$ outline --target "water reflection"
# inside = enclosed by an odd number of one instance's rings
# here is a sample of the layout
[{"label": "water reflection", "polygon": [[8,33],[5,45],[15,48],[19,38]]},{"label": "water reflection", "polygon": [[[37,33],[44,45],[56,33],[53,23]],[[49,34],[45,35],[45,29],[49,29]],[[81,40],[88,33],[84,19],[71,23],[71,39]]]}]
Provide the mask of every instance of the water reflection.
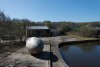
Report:
[{"label": "water reflection", "polygon": [[60,52],[63,58],[67,64],[71,67],[100,67],[100,43],[75,43],[77,44],[73,43],[75,44],[70,44],[62,47],[60,48]]},{"label": "water reflection", "polygon": [[[98,45],[99,45],[98,41],[97,43],[83,43],[71,44],[64,46],[62,46],[63,50],[62,48],[63,51],[67,50],[72,46],[76,46],[83,50],[83,51],[90,52],[94,50],[95,50],[97,44]],[[95,46],[95,44],[96,44],[96,45]]]},{"label": "water reflection", "polygon": [[61,50],[64,51],[68,50],[70,46],[68,45],[66,46],[62,46],[63,49]]},{"label": "water reflection", "polygon": [[94,43],[80,43],[82,44],[77,44],[77,46],[81,48],[83,51],[90,52],[94,50],[95,50],[96,46]]}]

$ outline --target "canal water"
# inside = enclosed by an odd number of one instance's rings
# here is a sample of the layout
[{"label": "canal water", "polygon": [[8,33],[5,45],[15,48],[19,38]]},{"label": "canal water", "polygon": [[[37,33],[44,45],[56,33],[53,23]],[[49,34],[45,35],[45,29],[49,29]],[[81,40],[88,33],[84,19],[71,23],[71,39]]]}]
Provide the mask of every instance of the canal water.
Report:
[{"label": "canal water", "polygon": [[94,42],[90,43],[89,42],[87,43],[79,43],[67,44],[61,47],[60,47],[59,51],[60,50],[61,55],[65,61],[66,63],[67,65],[68,63],[69,67],[100,67],[100,42],[98,42],[92,43]]}]

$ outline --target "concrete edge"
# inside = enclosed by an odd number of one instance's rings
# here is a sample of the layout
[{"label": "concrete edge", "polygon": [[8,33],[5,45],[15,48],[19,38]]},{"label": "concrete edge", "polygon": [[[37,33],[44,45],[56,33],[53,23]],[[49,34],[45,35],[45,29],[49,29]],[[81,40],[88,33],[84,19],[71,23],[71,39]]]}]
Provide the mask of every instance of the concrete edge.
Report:
[{"label": "concrete edge", "polygon": [[[61,67],[70,67],[68,65],[64,60],[61,55],[59,51],[59,48],[65,45],[67,44],[65,43],[69,44],[67,43],[76,43],[89,42],[100,42],[100,39],[97,39],[93,40],[78,40],[72,41],[60,42],[56,44],[57,46],[56,45],[57,51],[56,55],[57,54],[56,56],[58,57]],[[62,44],[63,44],[63,45],[62,46]]]},{"label": "concrete edge", "polygon": [[60,42],[58,45],[58,49],[59,48],[67,44],[66,43],[68,44],[73,43],[80,43],[85,42],[83,43],[88,42],[100,42],[100,39],[97,39],[93,40],[81,40],[69,41]]},{"label": "concrete edge", "polygon": [[65,62],[60,53],[59,48],[60,47],[57,47],[58,51],[57,49],[58,53],[57,51],[57,56],[59,60],[60,64],[61,67],[69,67],[67,63]]},{"label": "concrete edge", "polygon": [[60,43],[61,43],[63,42],[59,42],[55,41],[57,42],[52,42],[52,46],[50,46],[55,48],[51,50],[56,52],[53,53],[57,56],[60,67],[69,67],[63,59],[59,51],[59,47],[58,47]]}]

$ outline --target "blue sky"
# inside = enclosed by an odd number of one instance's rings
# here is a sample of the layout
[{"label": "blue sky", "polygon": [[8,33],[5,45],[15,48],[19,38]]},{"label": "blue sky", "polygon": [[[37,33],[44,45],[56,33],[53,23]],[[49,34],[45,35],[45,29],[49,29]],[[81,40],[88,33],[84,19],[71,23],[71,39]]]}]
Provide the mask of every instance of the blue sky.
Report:
[{"label": "blue sky", "polygon": [[100,21],[100,0],[0,0],[0,10],[3,10],[5,14],[10,16],[12,18],[18,18],[20,19],[27,18],[33,21],[43,21],[47,20],[54,21],[73,21],[78,22],[93,21]]}]

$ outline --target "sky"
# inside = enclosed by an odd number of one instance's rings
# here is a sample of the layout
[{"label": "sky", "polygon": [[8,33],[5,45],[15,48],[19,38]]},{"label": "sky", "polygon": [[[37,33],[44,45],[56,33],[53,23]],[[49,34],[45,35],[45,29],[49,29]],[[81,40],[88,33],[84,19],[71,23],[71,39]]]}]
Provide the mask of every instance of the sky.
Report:
[{"label": "sky", "polygon": [[65,21],[80,22],[85,22],[96,21],[100,21],[100,0],[0,0],[0,10],[3,11],[4,11],[4,13],[12,18],[17,18],[21,19],[26,18],[30,20],[38,22],[40,21],[44,21],[48,20],[53,21]]}]

